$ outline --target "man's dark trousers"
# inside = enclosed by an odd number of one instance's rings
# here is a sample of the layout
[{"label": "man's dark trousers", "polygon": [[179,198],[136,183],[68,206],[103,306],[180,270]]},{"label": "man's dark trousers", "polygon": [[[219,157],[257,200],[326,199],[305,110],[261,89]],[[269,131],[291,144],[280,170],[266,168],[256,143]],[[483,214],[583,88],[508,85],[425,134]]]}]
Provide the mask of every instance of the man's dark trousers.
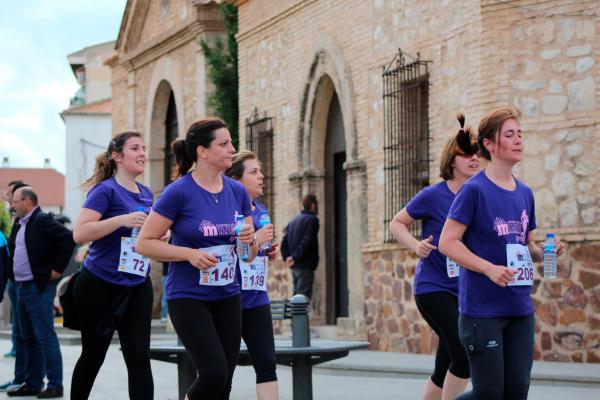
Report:
[{"label": "man's dark trousers", "polygon": [[28,363],[27,368],[28,374],[25,379],[27,387],[37,390],[43,389],[43,377],[47,374],[48,383],[47,388],[62,389],[63,369],[59,343],[54,327],[53,303],[56,292],[57,281],[49,281],[41,293],[37,284],[33,281],[17,282],[17,313],[19,320],[20,335],[24,345],[25,357]]},{"label": "man's dark trousers", "polygon": [[309,298],[312,298],[312,294],[314,278],[314,271],[312,270],[297,268],[291,268],[293,279],[294,294],[303,294]]}]

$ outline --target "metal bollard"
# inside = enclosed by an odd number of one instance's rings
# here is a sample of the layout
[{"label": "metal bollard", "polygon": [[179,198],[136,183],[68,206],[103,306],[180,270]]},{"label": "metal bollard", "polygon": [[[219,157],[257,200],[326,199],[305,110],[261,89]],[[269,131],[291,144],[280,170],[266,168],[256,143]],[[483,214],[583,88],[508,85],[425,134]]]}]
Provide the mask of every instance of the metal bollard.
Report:
[{"label": "metal bollard", "polygon": [[304,294],[298,294],[291,297],[287,302],[287,307],[291,315],[292,325],[292,347],[310,347],[310,333],[308,312],[310,301]]}]

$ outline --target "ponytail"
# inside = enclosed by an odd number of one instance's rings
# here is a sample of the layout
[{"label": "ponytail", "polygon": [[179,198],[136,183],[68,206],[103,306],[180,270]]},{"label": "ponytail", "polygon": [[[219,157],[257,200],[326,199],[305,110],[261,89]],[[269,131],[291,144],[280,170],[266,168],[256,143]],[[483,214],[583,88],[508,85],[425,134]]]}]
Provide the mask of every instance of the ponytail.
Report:
[{"label": "ponytail", "polygon": [[119,134],[112,138],[112,139],[109,143],[107,150],[97,156],[93,174],[86,181],[81,184],[81,188],[87,191],[99,183],[111,177],[116,173],[117,165],[112,158],[112,152],[122,153],[124,147],[127,140],[133,137],[142,137],[141,133],[133,131],[127,131]]}]

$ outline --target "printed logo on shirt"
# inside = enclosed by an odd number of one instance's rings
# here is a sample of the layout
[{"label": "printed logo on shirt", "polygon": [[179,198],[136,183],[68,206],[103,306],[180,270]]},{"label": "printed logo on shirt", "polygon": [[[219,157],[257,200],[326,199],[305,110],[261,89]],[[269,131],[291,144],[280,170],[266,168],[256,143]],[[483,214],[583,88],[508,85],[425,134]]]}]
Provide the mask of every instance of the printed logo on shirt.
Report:
[{"label": "printed logo on shirt", "polygon": [[490,340],[486,346],[488,348],[498,347],[499,346],[496,340]]},{"label": "printed logo on shirt", "polygon": [[498,236],[505,236],[513,234],[517,235],[516,238],[517,242],[525,243],[526,241],[527,231],[529,220],[526,210],[523,210],[521,216],[521,221],[506,221],[501,218],[497,217],[494,222],[494,230],[497,232]]},{"label": "printed logo on shirt", "polygon": [[233,230],[234,224],[215,224],[212,222],[207,220],[203,220],[200,224],[199,228],[198,228],[204,237],[230,236],[233,234]]}]

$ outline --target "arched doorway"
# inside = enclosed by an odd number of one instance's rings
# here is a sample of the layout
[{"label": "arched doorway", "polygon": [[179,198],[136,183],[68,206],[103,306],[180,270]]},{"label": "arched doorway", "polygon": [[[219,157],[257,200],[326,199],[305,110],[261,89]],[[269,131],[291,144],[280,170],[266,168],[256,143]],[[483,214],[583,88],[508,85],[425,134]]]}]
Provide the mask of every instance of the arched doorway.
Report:
[{"label": "arched doorway", "polygon": [[171,182],[176,164],[175,156],[171,147],[171,143],[178,138],[178,127],[177,112],[174,94],[172,90],[169,97],[166,115],[165,124],[165,145],[164,152],[165,156],[164,161],[164,185],[166,186]]},{"label": "arched doorway", "polygon": [[348,290],[347,237],[347,202],[346,173],[343,166],[346,161],[346,146],[342,112],[337,94],[333,92],[328,112],[325,143],[325,197],[324,201],[326,221],[325,225],[326,253],[326,320],[327,324],[336,324],[337,318],[342,317],[348,317]]}]

